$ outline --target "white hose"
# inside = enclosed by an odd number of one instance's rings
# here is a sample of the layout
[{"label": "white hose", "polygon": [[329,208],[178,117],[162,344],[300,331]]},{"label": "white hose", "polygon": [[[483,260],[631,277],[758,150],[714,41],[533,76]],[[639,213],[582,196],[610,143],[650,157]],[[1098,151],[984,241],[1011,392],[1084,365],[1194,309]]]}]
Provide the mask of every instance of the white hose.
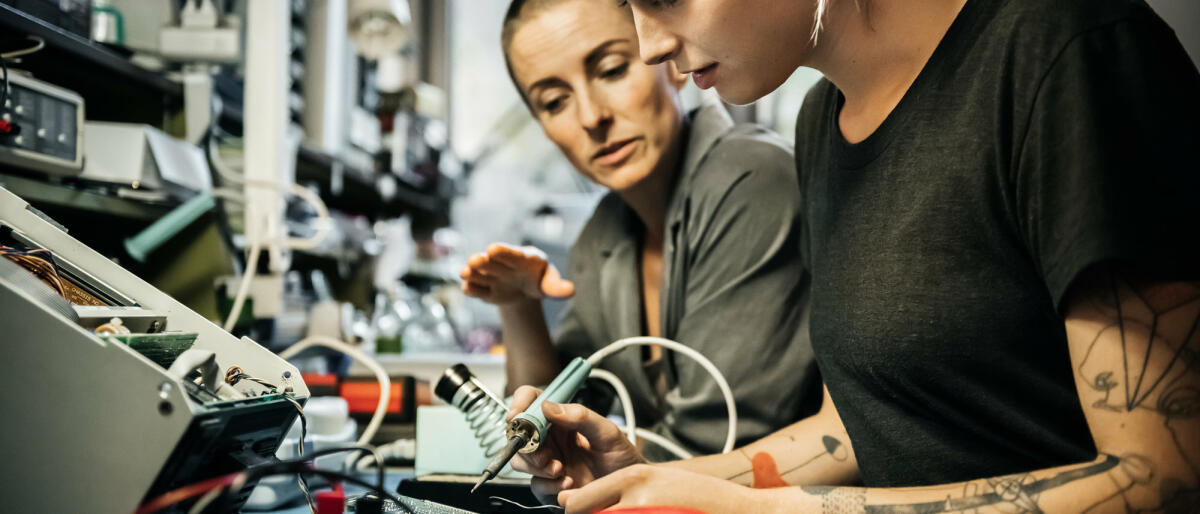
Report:
[{"label": "white hose", "polygon": [[672,441],[661,435],[644,428],[636,428],[635,431],[638,436],[647,441],[654,443],[667,450],[681,459],[689,459],[694,456],[683,448]]},{"label": "white hose", "polygon": [[590,376],[604,381],[610,384],[615,390],[623,409],[626,425],[625,429],[627,433],[630,443],[636,445],[637,441],[635,416],[631,397],[627,389],[617,376],[610,372],[603,369],[595,368],[590,371]]},{"label": "white hose", "polygon": [[330,337],[322,336],[310,336],[279,352],[279,358],[288,359],[313,346],[320,346],[335,350],[351,357],[374,373],[379,383],[380,389],[379,402],[373,415],[356,444],[367,446],[378,430],[383,421],[390,398],[390,390],[391,382],[385,370],[372,358],[357,348]]},{"label": "white hose", "polygon": [[733,450],[736,439],[737,416],[736,405],[733,394],[725,378],[711,361],[697,351],[678,342],[663,338],[647,336],[639,336],[619,340],[599,350],[588,357],[587,362],[594,367],[601,361],[616,352],[631,346],[649,346],[658,345],[685,355],[696,361],[713,377],[722,393],[726,404],[728,416],[728,431],[722,453],[727,453]]},{"label": "white hose", "polygon": [[223,327],[225,331],[231,331],[239,317],[244,304],[248,296],[251,283],[255,275],[258,261],[262,246],[260,241],[255,240],[251,243],[245,269],[236,294],[232,308]]},{"label": "white hose", "polygon": [[[318,195],[305,188],[293,183],[285,185],[279,182],[256,180],[248,180],[243,176],[229,167],[222,159],[214,138],[210,138],[207,147],[209,159],[213,164],[213,168],[226,182],[253,187],[268,189],[284,194],[293,194],[312,206],[317,213],[316,226],[316,232],[310,238],[287,238],[285,243],[290,249],[310,250],[316,248],[324,239],[332,229],[332,222],[327,207]],[[245,202],[244,196],[238,199],[237,192],[227,189],[216,189],[213,194],[224,199]]]}]

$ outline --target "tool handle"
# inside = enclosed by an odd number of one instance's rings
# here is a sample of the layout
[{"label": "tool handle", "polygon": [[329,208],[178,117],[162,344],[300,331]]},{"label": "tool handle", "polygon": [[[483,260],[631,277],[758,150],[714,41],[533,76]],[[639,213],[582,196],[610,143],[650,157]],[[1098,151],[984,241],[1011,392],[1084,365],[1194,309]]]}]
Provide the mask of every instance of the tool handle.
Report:
[{"label": "tool handle", "polygon": [[531,421],[538,431],[537,441],[545,440],[547,430],[549,425],[541,408],[543,402],[548,400],[557,403],[567,403],[581,387],[591,371],[591,365],[585,360],[576,356],[524,412],[516,416]]}]

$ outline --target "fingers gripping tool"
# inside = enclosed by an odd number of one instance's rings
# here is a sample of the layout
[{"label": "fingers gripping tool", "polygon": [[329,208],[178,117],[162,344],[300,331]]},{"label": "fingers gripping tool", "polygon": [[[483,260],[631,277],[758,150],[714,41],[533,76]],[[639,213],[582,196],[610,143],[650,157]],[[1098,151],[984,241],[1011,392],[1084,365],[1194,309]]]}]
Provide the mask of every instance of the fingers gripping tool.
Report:
[{"label": "fingers gripping tool", "polygon": [[586,380],[592,368],[586,360],[576,357],[564,369],[535,400],[530,406],[511,420],[506,427],[507,445],[483,471],[480,478],[472,489],[472,493],[487,481],[495,477],[517,453],[530,453],[537,450],[545,439],[550,425],[541,409],[544,400],[559,403],[568,403]]}]

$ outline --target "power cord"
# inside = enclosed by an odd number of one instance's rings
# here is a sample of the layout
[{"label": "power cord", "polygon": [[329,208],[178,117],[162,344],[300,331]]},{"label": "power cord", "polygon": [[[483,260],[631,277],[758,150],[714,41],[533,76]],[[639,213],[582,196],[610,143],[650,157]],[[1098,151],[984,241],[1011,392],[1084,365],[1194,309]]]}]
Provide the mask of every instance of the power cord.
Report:
[{"label": "power cord", "polygon": [[[640,336],[618,340],[592,354],[587,360],[593,367],[609,356],[623,349],[633,346],[660,346],[680,353],[693,359],[711,375],[721,391],[726,404],[728,419],[728,430],[722,453],[727,453],[733,450],[736,440],[737,417],[736,404],[732,391],[724,377],[713,363],[699,352],[678,342],[658,337]],[[681,458],[691,458],[690,453],[664,437],[644,429],[638,428],[633,431],[647,441],[660,445]],[[630,397],[626,388],[615,376],[609,377],[597,376],[614,386],[623,405],[628,405]],[[627,427],[636,427],[632,409],[625,408]]]},{"label": "power cord", "polygon": [[[285,393],[285,399],[294,405],[298,413],[300,424],[300,435],[297,446],[297,453],[298,457],[303,457],[304,453],[305,441],[307,437],[307,419],[302,407],[297,400],[290,395]],[[297,474],[298,483],[301,490],[312,514],[316,514],[316,508],[310,490],[308,483],[303,474]]]},{"label": "power cord", "polygon": [[373,414],[358,441],[358,445],[368,445],[380,427],[386,414],[391,392],[391,382],[385,370],[372,358],[357,348],[331,337],[319,336],[310,336],[285,349],[278,354],[280,358],[287,359],[294,357],[306,349],[316,346],[325,347],[346,354],[370,370],[376,377],[379,383],[380,389],[379,401]]},{"label": "power cord", "polygon": [[[374,455],[374,450],[368,447],[353,446],[324,449],[302,457],[254,466],[242,471],[217,477],[179,488],[163,494],[139,506],[134,514],[152,514],[193,498],[199,497],[192,510],[198,512],[223,499],[227,502],[239,496],[242,488],[249,482],[255,483],[263,477],[285,474],[312,475],[321,476],[334,481],[341,481],[364,487],[394,502],[407,512],[413,512],[401,500],[385,489],[383,465],[378,466],[377,478],[374,484],[348,474],[309,467],[309,462],[319,457],[348,452],[364,452]],[[231,510],[227,508],[219,511]]]}]

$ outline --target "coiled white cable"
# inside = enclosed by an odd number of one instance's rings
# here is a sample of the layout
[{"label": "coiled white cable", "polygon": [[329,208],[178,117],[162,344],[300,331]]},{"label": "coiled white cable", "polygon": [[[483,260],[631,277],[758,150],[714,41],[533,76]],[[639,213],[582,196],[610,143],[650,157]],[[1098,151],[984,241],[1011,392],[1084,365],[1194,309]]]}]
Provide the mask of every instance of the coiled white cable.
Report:
[{"label": "coiled white cable", "polygon": [[[649,346],[658,345],[685,355],[693,359],[699,364],[713,377],[724,397],[727,409],[729,426],[726,439],[722,453],[727,453],[733,450],[736,440],[737,416],[736,405],[732,391],[724,377],[712,362],[699,352],[678,342],[663,338],[648,336],[640,336],[618,340],[594,353],[586,361],[594,367],[601,361],[614,353],[631,346]],[[661,444],[650,437],[645,439]],[[633,420],[629,418],[630,425],[633,425]]]}]

